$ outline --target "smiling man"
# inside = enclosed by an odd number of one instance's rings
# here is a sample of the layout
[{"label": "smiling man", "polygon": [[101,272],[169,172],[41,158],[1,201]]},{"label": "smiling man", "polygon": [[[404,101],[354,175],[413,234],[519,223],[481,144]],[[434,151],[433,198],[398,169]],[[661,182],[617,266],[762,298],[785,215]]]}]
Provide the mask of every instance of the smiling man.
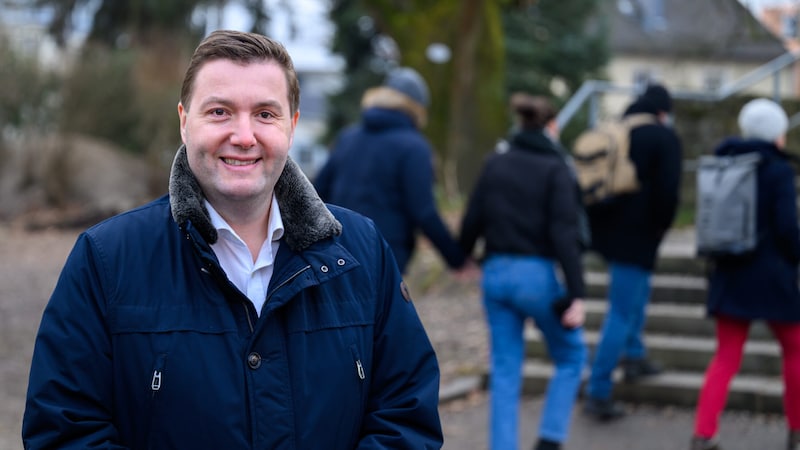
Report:
[{"label": "smiling man", "polygon": [[428,449],[441,447],[442,437],[437,409],[439,374],[435,354],[408,295],[389,248],[371,221],[349,211],[324,204],[297,166],[287,157],[298,118],[299,86],[291,59],[281,44],[257,34],[217,30],[197,47],[186,73],[178,107],[183,145],[177,152],[170,175],[169,194],[156,201],[103,222],[80,234],[44,313],[34,349],[22,435],[25,449],[125,449],[348,449],[361,448]]}]

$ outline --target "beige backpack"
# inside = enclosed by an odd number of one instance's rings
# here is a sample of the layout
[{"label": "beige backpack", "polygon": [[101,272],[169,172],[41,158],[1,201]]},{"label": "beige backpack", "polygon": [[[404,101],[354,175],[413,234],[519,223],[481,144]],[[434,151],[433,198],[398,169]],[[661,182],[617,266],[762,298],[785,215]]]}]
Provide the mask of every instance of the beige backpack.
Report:
[{"label": "beige backpack", "polygon": [[634,128],[644,125],[657,123],[656,115],[647,113],[640,113],[627,116],[620,120],[604,122],[580,134],[576,140],[572,152],[584,202],[587,206],[601,203],[619,195],[638,191],[639,187],[635,166],[629,157],[630,131]]}]

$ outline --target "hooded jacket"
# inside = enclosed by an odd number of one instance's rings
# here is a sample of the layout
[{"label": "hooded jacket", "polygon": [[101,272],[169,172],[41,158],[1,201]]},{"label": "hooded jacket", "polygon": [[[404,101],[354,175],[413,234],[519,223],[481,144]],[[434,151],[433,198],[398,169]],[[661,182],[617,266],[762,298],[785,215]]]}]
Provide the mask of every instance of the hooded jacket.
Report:
[{"label": "hooded jacket", "polygon": [[[637,192],[620,196],[611,203],[587,208],[590,221],[592,247],[608,261],[633,265],[649,270],[654,269],[659,246],[674,219],[679,202],[682,156],[682,148],[679,138],[672,129],[659,124],[650,124],[634,128],[630,134],[630,159],[634,163],[640,188]],[[625,116],[640,113],[658,114],[658,108],[651,102],[640,99],[629,106]]]},{"label": "hooded jacket", "polygon": [[433,194],[433,156],[429,144],[416,127],[420,120],[419,112],[408,98],[383,87],[366,92],[361,122],[344,130],[338,137],[327,162],[313,183],[324,201],[362,213],[372,219],[390,245],[402,273],[411,259],[416,242],[416,233],[421,230],[438,250],[451,268],[462,267],[465,257],[438,212]]},{"label": "hooded jacket", "polygon": [[763,319],[782,322],[800,322],[800,292],[798,288],[798,266],[800,262],[800,229],[798,225],[795,185],[795,174],[784,153],[767,141],[731,138],[722,142],[715,151],[716,154],[728,154],[735,155],[754,152],[762,155],[757,174],[756,226],[759,238],[754,254],[746,258],[715,259],[710,274],[708,312],[713,315],[725,315],[746,320]]},{"label": "hooded jacket", "polygon": [[297,449],[440,448],[442,437],[437,409],[439,374],[435,355],[387,247],[372,222],[344,209],[324,205],[298,167],[290,159],[274,189],[285,227],[264,307],[258,317],[252,303],[228,280],[210,246],[218,238],[203,205],[203,196],[181,147],[172,168],[169,195],[93,226],[79,236],[43,315],[34,350],[22,433],[25,449]]}]

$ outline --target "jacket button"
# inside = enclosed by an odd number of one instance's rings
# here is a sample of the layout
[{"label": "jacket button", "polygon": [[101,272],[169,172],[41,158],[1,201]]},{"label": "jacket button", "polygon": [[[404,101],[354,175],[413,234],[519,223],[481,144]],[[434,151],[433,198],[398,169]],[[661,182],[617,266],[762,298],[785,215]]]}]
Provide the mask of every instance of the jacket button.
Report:
[{"label": "jacket button", "polygon": [[324,265],[320,267],[321,272],[326,273],[330,270],[329,269],[327,266]]},{"label": "jacket button", "polygon": [[344,266],[345,264],[346,263],[344,259],[339,259],[338,258],[337,263],[340,266]]},{"label": "jacket button", "polygon": [[257,369],[260,367],[262,360],[261,356],[258,353],[254,352],[248,355],[248,359],[247,360],[248,364],[251,369]]}]

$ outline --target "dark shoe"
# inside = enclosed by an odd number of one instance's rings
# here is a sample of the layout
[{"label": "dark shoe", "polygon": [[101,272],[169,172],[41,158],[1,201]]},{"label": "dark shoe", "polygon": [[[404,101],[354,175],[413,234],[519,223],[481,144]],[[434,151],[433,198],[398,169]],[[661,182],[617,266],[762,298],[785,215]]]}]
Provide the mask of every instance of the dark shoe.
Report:
[{"label": "dark shoe", "polygon": [[691,441],[691,450],[722,450],[718,443],[712,439],[705,438],[694,436]]},{"label": "dark shoe", "polygon": [[663,369],[660,364],[645,358],[640,359],[627,359],[622,361],[622,364],[624,372],[624,381],[627,383],[633,383],[638,381],[643,378],[657,375],[663,372]]},{"label": "dark shoe", "polygon": [[787,450],[800,450],[800,430],[790,430],[788,437]]},{"label": "dark shoe", "polygon": [[557,442],[544,439],[539,439],[533,450],[561,450],[561,444]]},{"label": "dark shoe", "polygon": [[584,403],[584,413],[602,421],[608,421],[620,418],[625,415],[624,409],[618,404],[611,399],[600,399],[589,397],[588,396]]}]

